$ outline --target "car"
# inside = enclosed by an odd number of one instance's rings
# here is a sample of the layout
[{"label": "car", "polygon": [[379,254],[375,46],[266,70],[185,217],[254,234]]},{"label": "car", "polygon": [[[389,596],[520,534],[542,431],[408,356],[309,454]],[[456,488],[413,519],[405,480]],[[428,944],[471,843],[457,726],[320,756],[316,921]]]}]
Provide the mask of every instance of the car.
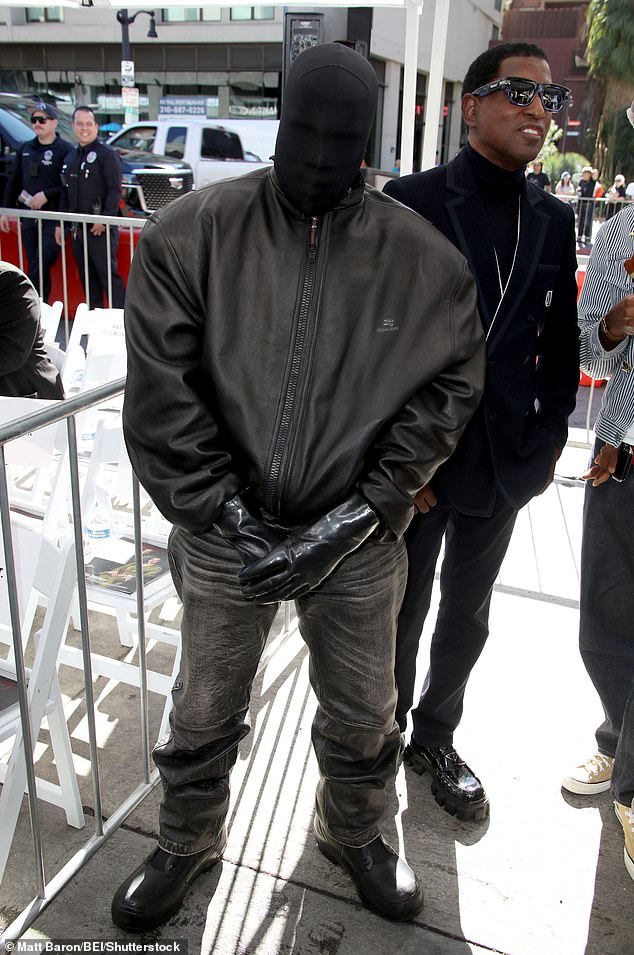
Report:
[{"label": "car", "polygon": [[[123,169],[122,188],[122,212],[126,215],[144,216],[193,189],[193,172],[190,164],[186,161],[157,155],[137,149],[130,149],[112,144],[122,158]],[[41,96],[33,94],[0,93],[0,187],[4,192],[4,186],[10,174],[15,153],[22,143],[34,137],[30,114],[35,102],[41,101]],[[58,131],[61,137],[73,145],[76,141],[70,117],[58,108]]]},{"label": "car", "polygon": [[107,140],[108,144],[120,150],[141,148],[170,158],[189,162],[193,170],[195,188],[201,188],[211,183],[247,174],[258,168],[270,168],[279,121],[275,120],[223,120],[178,114],[162,115],[156,120],[147,120],[128,125]]}]

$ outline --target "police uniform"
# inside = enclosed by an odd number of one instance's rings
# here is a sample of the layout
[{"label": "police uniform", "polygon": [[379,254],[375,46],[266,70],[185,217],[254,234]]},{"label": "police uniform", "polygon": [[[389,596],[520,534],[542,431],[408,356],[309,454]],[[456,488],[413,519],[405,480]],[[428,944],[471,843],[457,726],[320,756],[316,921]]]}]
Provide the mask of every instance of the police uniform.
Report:
[{"label": "police uniform", "polygon": [[[41,144],[37,137],[22,144],[17,151],[11,176],[6,185],[3,200],[4,208],[29,209],[28,203],[23,200],[42,191],[48,199],[42,211],[57,211],[62,190],[61,173],[64,159],[71,148],[70,144],[57,136],[51,144]],[[56,223],[52,220],[42,220],[42,299],[48,301],[51,289],[51,270],[57,259],[60,249],[54,237]],[[24,218],[22,222],[22,238],[28,264],[28,277],[36,288],[40,289],[39,262],[38,224],[36,219]]]},{"label": "police uniform", "polygon": [[[95,140],[86,146],[76,145],[65,157],[62,170],[62,191],[60,211],[64,212],[110,216],[118,215],[121,192],[122,166],[118,153],[110,147]],[[118,228],[110,227],[110,262],[108,258],[106,230],[100,235],[92,235],[91,226],[87,226],[88,288],[84,268],[84,231],[82,225],[72,227],[72,248],[90,308],[104,307],[104,296],[108,296],[108,273],[110,272],[112,284],[112,299],[109,304],[113,307],[123,308],[125,293],[123,282],[117,271],[116,258],[118,239]]]}]

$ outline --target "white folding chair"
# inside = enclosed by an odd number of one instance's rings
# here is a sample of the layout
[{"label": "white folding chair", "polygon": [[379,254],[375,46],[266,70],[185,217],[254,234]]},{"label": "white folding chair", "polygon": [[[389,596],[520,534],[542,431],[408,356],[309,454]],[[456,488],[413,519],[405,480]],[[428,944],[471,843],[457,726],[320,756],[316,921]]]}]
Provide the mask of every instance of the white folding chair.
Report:
[{"label": "white folding chair", "polygon": [[114,308],[101,308],[89,309],[87,304],[82,303],[77,308],[73,321],[68,346],[82,343],[82,339],[87,335],[89,344],[94,337],[110,342],[111,347],[102,351],[125,351],[124,323],[123,318],[125,310]]},{"label": "white folding chair", "polygon": [[51,305],[43,301],[40,301],[40,322],[45,342],[54,342],[57,334],[63,311],[63,302],[57,301]]},{"label": "white folding chair", "polygon": [[[37,741],[43,719],[47,717],[52,749],[60,783],[54,784],[47,780],[36,778],[36,789],[38,797],[64,809],[68,824],[80,829],[85,823],[57,674],[59,651],[67,630],[71,603],[76,576],[73,541],[69,540],[59,547],[43,535],[42,522],[14,515],[11,528],[18,589],[18,604],[21,612],[25,610],[32,590],[48,600],[41,629],[33,637],[35,650],[32,667],[27,671],[30,731],[33,744]],[[17,698],[17,674],[12,653],[0,664],[0,701],[4,698],[7,705],[0,708],[0,742],[14,738],[7,764],[0,763],[0,779],[3,783],[0,795],[0,880],[4,872],[27,782],[23,735]],[[11,638],[7,630],[8,594],[5,578],[1,581],[0,614],[4,619],[0,631],[4,642]],[[29,635],[23,625],[21,638],[24,647],[28,641]],[[32,587],[25,582],[31,578]]]},{"label": "white folding chair", "polygon": [[[93,673],[136,686],[140,685],[139,666],[132,661],[137,652],[139,628],[138,624],[134,550],[134,531],[132,513],[117,506],[116,494],[130,495],[131,466],[125,449],[120,415],[110,420],[104,419],[97,422],[94,442],[83,482],[81,503],[84,526],[89,530],[92,510],[96,503],[103,516],[105,537],[86,540],[86,592],[89,610],[115,616],[120,644],[131,649],[125,660],[93,653]],[[167,561],[166,538],[151,535],[153,540],[143,542],[144,584],[144,618],[148,651],[158,642],[174,646],[176,650],[171,673],[165,674],[148,668],[148,689],[166,697],[160,732],[165,729],[171,705],[171,689],[180,663],[180,633],[172,627],[150,623],[150,614],[171,599],[177,600]],[[80,668],[83,664],[80,650],[67,645],[61,649],[60,660],[65,664]],[[72,622],[77,629],[79,620],[78,603],[76,598],[73,603]]]}]

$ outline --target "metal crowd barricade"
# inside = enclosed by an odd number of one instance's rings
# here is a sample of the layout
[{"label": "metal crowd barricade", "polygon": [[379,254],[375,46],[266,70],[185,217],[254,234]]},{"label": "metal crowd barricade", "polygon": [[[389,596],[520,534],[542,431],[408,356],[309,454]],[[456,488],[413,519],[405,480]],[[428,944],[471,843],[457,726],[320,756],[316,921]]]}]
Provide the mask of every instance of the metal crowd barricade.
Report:
[{"label": "metal crowd barricade", "polygon": [[[83,527],[81,508],[76,417],[83,412],[120,396],[124,391],[125,379],[120,379],[0,425],[0,515],[4,544],[4,553],[18,688],[21,727],[23,735],[30,817],[35,869],[35,897],[0,935],[0,954],[11,950],[11,944],[20,938],[42,912],[98,851],[151,791],[159,779],[158,770],[151,768],[143,570],[142,565],[142,523],[139,481],[132,474],[132,501],[136,574],[136,611],[137,615],[142,779],[139,784],[107,819],[103,820],[101,786],[93,685],[92,651],[85,577]],[[42,428],[66,420],[69,456],[71,499],[86,708],[94,805],[94,832],[48,882],[45,876],[39,805],[35,782],[35,766],[23,648],[16,576],[11,539],[11,518],[5,445]],[[260,673],[296,632],[295,622],[292,618],[291,603],[283,604],[281,631],[267,643],[258,668]]]},{"label": "metal crowd barricade", "polygon": [[[50,221],[63,226],[65,235],[74,228],[81,228],[83,237],[83,263],[86,286],[85,291],[85,300],[90,302],[90,274],[88,258],[87,237],[88,230],[96,223],[106,225],[106,246],[108,261],[111,256],[111,229],[116,227],[120,233],[127,232],[129,239],[129,256],[131,264],[134,253],[135,241],[147,220],[128,217],[62,213],[42,210],[35,211],[16,209],[0,208],[0,215],[5,215],[18,220],[17,236],[18,250],[18,261],[13,263],[25,271],[26,264],[21,226],[22,221],[33,220],[37,222],[38,239],[39,283],[38,291],[42,296],[43,286],[42,243],[42,226],[44,222]],[[73,317],[70,313],[67,251],[66,242],[61,243],[62,280],[65,329],[68,337],[68,322]],[[108,274],[108,301],[112,302],[112,277],[109,269]],[[6,258],[3,254],[3,233],[0,231],[0,258]]]},{"label": "metal crowd barricade", "polygon": [[[151,771],[149,737],[142,566],[141,553],[141,517],[139,485],[133,478],[133,508],[135,543],[137,607],[139,635],[138,646],[139,654],[143,781],[107,820],[103,822],[91,660],[91,645],[86,591],[77,448],[76,415],[122,394],[126,379],[121,379],[0,426],[0,453],[2,468],[0,479],[0,512],[5,551],[5,560],[16,665],[21,725],[24,742],[28,788],[28,800],[32,830],[37,894],[28,906],[5,930],[0,938],[0,952],[7,951],[7,943],[17,940],[144,798],[158,781],[158,771]],[[15,570],[11,542],[11,522],[5,453],[5,444],[43,427],[66,420],[67,425],[72,507],[87,715],[94,802],[94,834],[47,884],[45,878],[38,798],[36,794],[32,739]]]}]

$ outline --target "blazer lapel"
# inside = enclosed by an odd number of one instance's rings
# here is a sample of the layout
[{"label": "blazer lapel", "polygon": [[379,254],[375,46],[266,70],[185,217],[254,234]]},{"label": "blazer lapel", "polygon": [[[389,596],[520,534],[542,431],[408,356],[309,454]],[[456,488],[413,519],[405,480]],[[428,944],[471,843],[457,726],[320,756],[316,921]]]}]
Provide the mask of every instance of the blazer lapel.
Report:
[{"label": "blazer lapel", "polygon": [[471,171],[461,152],[447,167],[447,184],[448,196],[445,203],[448,216],[454,229],[458,247],[469,263],[477,285],[479,294],[479,307],[485,331],[490,327],[493,316],[485,290],[487,278],[495,268],[493,249],[486,240],[485,211]]}]

